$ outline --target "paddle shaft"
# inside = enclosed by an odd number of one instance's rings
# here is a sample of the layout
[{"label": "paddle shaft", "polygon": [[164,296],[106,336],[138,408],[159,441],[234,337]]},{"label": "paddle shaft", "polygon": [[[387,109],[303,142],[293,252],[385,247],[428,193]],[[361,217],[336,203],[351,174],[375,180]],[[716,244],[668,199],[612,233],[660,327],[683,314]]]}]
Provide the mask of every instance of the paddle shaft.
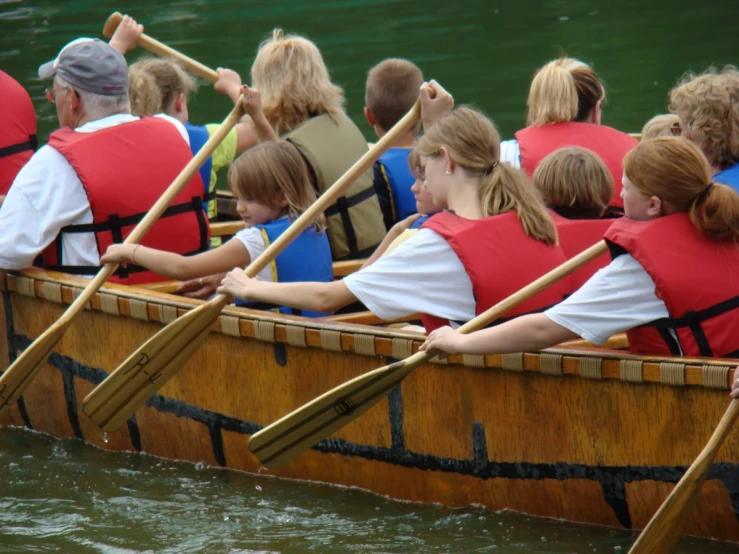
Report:
[{"label": "paddle shaft", "polygon": [[[218,78],[218,74],[212,69],[177,51],[145,34],[142,34],[137,41],[137,45],[158,56],[176,59],[189,72],[203,79],[212,83],[216,82]],[[104,26],[103,35],[107,38],[111,38],[124,16],[119,12],[115,12],[109,17]]]},{"label": "paddle shaft", "polygon": [[675,551],[688,518],[698,499],[701,487],[708,476],[714,459],[739,415],[739,401],[733,399],[705,447],[689,468],[649,522],[630,549],[628,554],[669,554]]},{"label": "paddle shaft", "polygon": [[[380,400],[417,367],[437,355],[438,351],[419,351],[408,358],[360,376],[335,388],[256,433],[249,439],[249,447],[264,466],[275,467],[287,462],[317,442],[356,418]],[[492,307],[458,329],[459,333],[468,333],[479,329],[491,323],[509,311],[603,254],[607,248],[606,243],[601,241]]]},{"label": "paddle shaft", "polygon": [[[196,309],[186,314],[152,337],[125,361],[104,381],[84,399],[83,410],[96,423],[107,431],[114,430],[124,422],[177,372],[206,336],[211,325],[230,300],[230,296],[220,294]],[[250,263],[245,272],[249,277],[254,277],[274,260],[279,253],[297,236],[314,223],[315,218],[338,199],[355,180],[371,167],[384,151],[415,126],[421,117],[420,98],[404,117],[329,188],[276,240],[255,260]],[[178,332],[174,335],[167,328],[176,325]],[[176,348],[179,344],[181,353]]]},{"label": "paddle shaft", "polygon": [[[118,264],[111,264],[104,265],[57,321],[31,344],[0,377],[0,414],[8,406],[11,400],[18,398],[49,355],[51,351],[73,319],[117,268]],[[241,98],[234,109],[196,155],[192,158],[140,222],[136,226],[125,240],[123,244],[131,244],[139,242],[213,152],[244,113]]]}]

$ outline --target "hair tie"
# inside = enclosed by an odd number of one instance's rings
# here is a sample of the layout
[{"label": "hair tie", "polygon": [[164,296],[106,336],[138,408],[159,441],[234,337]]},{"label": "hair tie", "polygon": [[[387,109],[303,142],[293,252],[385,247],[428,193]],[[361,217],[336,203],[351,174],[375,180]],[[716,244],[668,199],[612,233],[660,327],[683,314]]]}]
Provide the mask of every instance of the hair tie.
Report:
[{"label": "hair tie", "polygon": [[495,168],[498,164],[499,162],[496,160],[485,170],[484,175],[490,175]]},{"label": "hair tie", "polygon": [[696,197],[694,201],[694,202],[699,203],[700,203],[704,202],[710,192],[711,188],[713,187],[713,183],[711,181]]}]

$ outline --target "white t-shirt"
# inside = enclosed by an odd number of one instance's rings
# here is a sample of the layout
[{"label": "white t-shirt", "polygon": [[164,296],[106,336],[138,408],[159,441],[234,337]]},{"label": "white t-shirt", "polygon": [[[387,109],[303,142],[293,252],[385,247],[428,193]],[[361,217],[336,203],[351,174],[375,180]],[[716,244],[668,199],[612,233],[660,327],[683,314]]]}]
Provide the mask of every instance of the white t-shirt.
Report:
[{"label": "white t-shirt", "polygon": [[444,238],[430,229],[420,229],[419,231],[388,254],[369,266],[344,278],[344,282],[352,293],[374,313],[382,319],[391,320],[415,313],[426,313],[450,320],[467,321],[475,317],[476,305],[470,280],[461,262]]},{"label": "white t-shirt", "polygon": [[646,271],[631,255],[623,254],[614,259],[609,265],[600,270],[577,291],[560,303],[544,313],[548,318],[594,344],[603,344],[610,336],[658,319],[669,316],[665,303],[656,297],[654,283]]},{"label": "white t-shirt", "polygon": [[516,139],[501,141],[501,153],[500,157],[501,161],[506,163],[516,168],[521,168],[520,150],[518,141]]},{"label": "white t-shirt", "polygon": [[[251,262],[254,262],[258,256],[262,254],[267,249],[261,230],[255,227],[250,227],[240,231],[230,240],[238,240],[246,249],[250,257]],[[269,282],[275,282],[271,263],[259,272],[258,279]]]},{"label": "white t-shirt", "polygon": [[[93,223],[93,217],[89,202],[82,184],[74,170],[62,154],[47,144],[39,149],[17,175],[0,210],[0,269],[22,269],[31,265],[36,256],[55,240],[61,228],[68,225]],[[94,233],[72,233],[62,236],[62,254],[65,265],[99,266],[100,262]],[[75,130],[79,132],[93,132],[136,120],[138,117],[128,114],[117,114],[84,124]],[[181,123],[172,117],[161,114],[157,116],[172,122],[189,145],[187,132]]]}]

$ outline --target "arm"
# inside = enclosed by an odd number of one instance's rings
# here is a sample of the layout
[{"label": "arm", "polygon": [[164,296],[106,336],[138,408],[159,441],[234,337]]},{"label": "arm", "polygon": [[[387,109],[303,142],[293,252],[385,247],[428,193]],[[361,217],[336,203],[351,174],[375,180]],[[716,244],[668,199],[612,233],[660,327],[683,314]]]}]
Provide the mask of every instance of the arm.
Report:
[{"label": "arm", "polygon": [[236,269],[228,273],[217,293],[226,294],[246,300],[252,300],[280,305],[285,305],[300,309],[321,312],[332,312],[355,301],[356,297],[352,294],[342,281],[318,282],[278,283],[265,282],[254,278],[249,278],[241,269]]},{"label": "arm", "polygon": [[386,235],[383,240],[373,253],[361,267],[363,268],[369,266],[383,256],[392,243],[418,219],[422,215],[418,213],[412,215],[397,223],[396,223]]},{"label": "arm", "polygon": [[248,265],[251,261],[248,251],[239,240],[230,240],[219,248],[201,253],[194,256],[183,256],[173,253],[154,249],[139,245],[123,244],[110,245],[101,259],[101,263],[116,263],[125,264],[131,262],[172,279],[184,280],[207,276],[216,273],[228,271],[236,267]]},{"label": "arm", "polygon": [[482,354],[493,353],[507,353],[527,351],[537,351],[578,337],[572,331],[555,323],[544,314],[529,314],[515,319],[497,326],[464,335],[460,334],[448,327],[443,327],[432,332],[420,348],[422,350],[437,350],[448,353]]},{"label": "arm", "polygon": [[240,75],[231,69],[218,68],[217,70],[218,79],[214,84],[214,88],[216,92],[228,96],[235,105],[242,91],[242,83]]},{"label": "arm", "polygon": [[258,90],[244,85],[242,88],[244,111],[252,118],[253,127],[259,142],[270,141],[275,141],[279,138],[265,116],[262,107],[261,96]]},{"label": "arm", "polygon": [[[454,106],[454,99],[449,93],[434,80],[421,85],[419,93],[421,104],[421,117],[424,130],[426,130],[433,126],[437,121],[450,112]],[[429,91],[433,89],[436,94],[432,100]]]},{"label": "arm", "polygon": [[124,55],[129,51],[135,48],[138,40],[143,33],[144,28],[143,25],[137,24],[135,20],[128,15],[124,15],[121,21],[110,40],[109,45],[115,48]]}]

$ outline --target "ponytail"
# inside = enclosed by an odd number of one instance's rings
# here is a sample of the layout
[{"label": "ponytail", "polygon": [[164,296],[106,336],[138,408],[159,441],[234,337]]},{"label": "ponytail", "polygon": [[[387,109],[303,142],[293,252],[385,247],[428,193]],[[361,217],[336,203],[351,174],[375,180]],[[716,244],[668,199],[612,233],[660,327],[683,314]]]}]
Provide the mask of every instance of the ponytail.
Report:
[{"label": "ponytail", "polygon": [[721,242],[734,242],[739,248],[739,195],[730,187],[724,184],[710,183],[695,199],[692,203],[689,210],[690,218],[695,227],[714,241]]},{"label": "ponytail", "polygon": [[555,226],[539,192],[523,172],[505,163],[497,163],[490,173],[483,175],[480,187],[480,201],[485,216],[497,215],[511,211],[515,211],[526,235],[549,245],[557,244],[557,234]]}]

